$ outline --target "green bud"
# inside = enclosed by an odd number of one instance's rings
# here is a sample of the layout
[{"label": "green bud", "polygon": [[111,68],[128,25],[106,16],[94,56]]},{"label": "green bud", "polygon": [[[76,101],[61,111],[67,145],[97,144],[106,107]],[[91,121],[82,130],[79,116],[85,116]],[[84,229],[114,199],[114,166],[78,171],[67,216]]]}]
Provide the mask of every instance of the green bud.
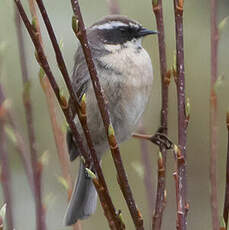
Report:
[{"label": "green bud", "polygon": [[58,182],[62,185],[63,185],[63,186],[67,191],[69,188],[68,182],[65,180],[66,179],[60,176],[58,177],[57,178]]},{"label": "green bud", "polygon": [[73,31],[77,34],[79,30],[79,23],[78,25],[79,22],[76,16],[72,16],[72,27]]},{"label": "green bud", "polygon": [[226,17],[220,22],[218,26],[219,34],[221,35],[225,27],[228,22],[229,18],[229,16]]},{"label": "green bud", "polygon": [[39,74],[39,78],[43,78],[45,75],[44,69],[41,67],[40,66]]},{"label": "green bud", "polygon": [[110,137],[111,136],[115,136],[115,134],[112,124],[110,124],[108,128],[108,136]]},{"label": "green bud", "polygon": [[95,173],[90,170],[91,169],[85,168],[88,175],[91,179],[96,179],[96,175],[94,174]]},{"label": "green bud", "polygon": [[186,118],[189,118],[190,116],[191,107],[190,103],[190,99],[188,97],[186,100],[186,108],[185,106],[186,112],[185,110],[186,114]]}]

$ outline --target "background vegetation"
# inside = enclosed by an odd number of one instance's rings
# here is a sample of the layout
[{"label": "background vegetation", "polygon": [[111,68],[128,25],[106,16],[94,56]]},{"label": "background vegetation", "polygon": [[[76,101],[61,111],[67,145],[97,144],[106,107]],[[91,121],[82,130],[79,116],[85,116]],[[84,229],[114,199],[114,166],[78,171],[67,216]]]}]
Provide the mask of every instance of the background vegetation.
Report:
[{"label": "background vegetation", "polygon": [[[188,197],[190,205],[190,211],[188,217],[188,229],[209,229],[211,224],[208,169],[209,165],[209,103],[210,81],[210,2],[206,0],[194,1],[185,1],[184,13],[185,66],[187,95],[190,99],[191,107],[191,116],[188,131],[187,161],[188,187]],[[45,98],[41,89],[37,73],[39,69],[34,56],[34,49],[26,31],[24,29],[24,36],[26,40],[26,54],[28,58],[29,74],[32,79],[32,95],[36,135],[40,154],[48,149],[49,155],[48,163],[44,168],[42,180],[47,213],[47,223],[48,229],[68,229],[63,226],[63,218],[67,203],[66,191],[57,178],[61,175],[58,161]],[[1,23],[0,42],[6,45],[3,57],[3,68],[0,80],[4,87],[7,96],[12,102],[12,109],[21,132],[26,138],[24,111],[22,103],[22,85],[14,18],[13,1],[2,0],[0,4],[0,17]],[[219,48],[219,75],[224,76],[217,90],[219,104],[218,119],[219,130],[218,134],[218,193],[220,212],[223,207],[224,192],[227,132],[225,125],[225,115],[229,108],[229,86],[228,71],[229,49],[228,43],[229,31],[228,23],[220,35]],[[10,162],[12,169],[14,214],[17,229],[35,229],[34,201],[18,156],[12,143],[8,141],[8,151],[10,155]],[[121,145],[121,150],[130,183],[134,193],[135,200],[144,217],[145,223],[145,229],[150,229],[152,216],[148,206],[142,175],[140,149],[138,140],[132,139]],[[72,31],[71,26],[72,9],[69,1],[49,1],[45,4],[57,36],[59,40],[63,40],[63,52],[69,71],[73,65],[73,56],[77,46],[77,41]],[[160,102],[160,80],[158,50],[156,37],[149,37],[144,40],[144,46],[150,54],[154,68],[155,80],[151,100],[143,120],[148,133],[154,133],[159,126]],[[124,0],[120,2],[121,13],[137,20],[148,28],[156,28],[154,15],[152,14],[151,1],[131,1]],[[116,181],[116,175],[110,154],[106,154],[103,160],[103,170],[109,186],[113,200],[117,207],[121,209],[128,229],[133,229],[133,225],[130,219],[128,211]],[[172,174],[175,169],[173,155],[169,153],[167,171],[167,204],[163,224],[163,229],[174,229],[176,219],[175,188]],[[168,67],[174,64],[175,43],[173,2],[164,0],[164,9]],[[81,1],[81,9],[86,25],[90,25],[100,18],[108,14],[107,4],[105,0]],[[176,92],[175,85],[172,80],[169,90],[169,135],[173,141],[177,143],[177,121]],[[82,222],[83,229],[108,229],[107,223],[103,215],[101,208],[99,204],[96,213],[89,219]],[[63,84],[60,74],[55,65],[54,54],[45,31],[43,35],[46,53],[59,82]],[[149,145],[154,187],[156,190],[157,166],[157,147]],[[228,15],[229,9],[229,3],[225,0],[220,0],[219,3],[218,22]],[[76,175],[79,161],[74,161],[72,165],[72,174]],[[64,125],[63,115],[59,113],[59,121]],[[0,190],[0,202],[4,200]]]}]

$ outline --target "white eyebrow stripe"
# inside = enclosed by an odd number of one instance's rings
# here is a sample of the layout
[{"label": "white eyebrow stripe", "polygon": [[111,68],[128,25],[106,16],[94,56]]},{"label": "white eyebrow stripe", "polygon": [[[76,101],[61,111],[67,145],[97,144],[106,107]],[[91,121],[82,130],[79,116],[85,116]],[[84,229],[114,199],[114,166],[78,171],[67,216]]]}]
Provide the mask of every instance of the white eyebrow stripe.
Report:
[{"label": "white eyebrow stripe", "polygon": [[125,26],[127,27],[128,25],[122,22],[118,21],[111,21],[113,22],[108,22],[104,24],[92,26],[94,27],[91,28],[96,29],[102,30],[105,29],[111,29]]}]

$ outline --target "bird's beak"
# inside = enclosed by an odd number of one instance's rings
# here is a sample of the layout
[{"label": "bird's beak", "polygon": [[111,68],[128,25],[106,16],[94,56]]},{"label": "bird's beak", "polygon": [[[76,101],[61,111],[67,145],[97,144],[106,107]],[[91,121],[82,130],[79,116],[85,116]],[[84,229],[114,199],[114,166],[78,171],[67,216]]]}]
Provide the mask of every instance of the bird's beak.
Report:
[{"label": "bird's beak", "polygon": [[157,31],[149,30],[143,27],[144,28],[141,28],[139,32],[138,32],[140,36],[143,36],[141,37],[153,34],[158,34],[158,32]]}]

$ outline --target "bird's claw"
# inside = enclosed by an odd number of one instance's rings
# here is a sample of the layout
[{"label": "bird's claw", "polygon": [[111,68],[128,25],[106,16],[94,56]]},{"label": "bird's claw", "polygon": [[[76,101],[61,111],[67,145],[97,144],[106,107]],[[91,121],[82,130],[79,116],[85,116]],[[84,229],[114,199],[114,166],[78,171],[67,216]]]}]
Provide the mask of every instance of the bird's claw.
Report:
[{"label": "bird's claw", "polygon": [[164,146],[167,150],[168,150],[173,148],[173,142],[167,137],[168,136],[160,132],[157,132],[153,137],[152,135],[151,142],[159,146],[160,147]]}]

